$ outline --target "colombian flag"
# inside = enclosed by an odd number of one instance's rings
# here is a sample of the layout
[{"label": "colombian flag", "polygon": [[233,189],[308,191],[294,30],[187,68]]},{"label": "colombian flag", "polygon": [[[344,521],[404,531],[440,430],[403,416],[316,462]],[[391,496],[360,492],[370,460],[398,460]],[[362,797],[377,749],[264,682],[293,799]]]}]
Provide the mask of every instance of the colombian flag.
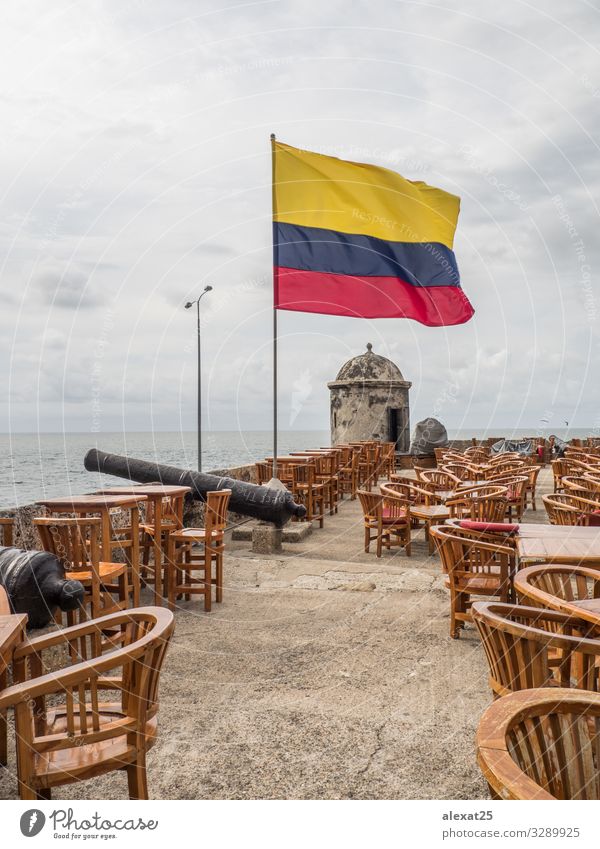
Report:
[{"label": "colombian flag", "polygon": [[413,182],[386,168],[347,161],[288,146],[273,140],[273,216],[275,307],[279,309],[368,318],[410,318],[429,326],[455,325],[469,321],[475,311],[461,288],[453,245],[460,204],[460,198],[422,182]]}]

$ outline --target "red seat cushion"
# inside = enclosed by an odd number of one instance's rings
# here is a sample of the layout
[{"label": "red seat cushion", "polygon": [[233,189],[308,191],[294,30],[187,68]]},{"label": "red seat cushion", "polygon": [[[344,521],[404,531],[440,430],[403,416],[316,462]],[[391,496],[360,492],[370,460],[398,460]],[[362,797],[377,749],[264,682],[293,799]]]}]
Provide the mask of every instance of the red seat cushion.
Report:
[{"label": "red seat cushion", "polygon": [[580,515],[578,520],[578,524],[585,524],[586,520],[589,526],[600,526],[600,510],[595,510],[588,514],[586,513]]},{"label": "red seat cushion", "polygon": [[519,529],[519,524],[499,523],[491,523],[466,520],[462,520],[459,524],[460,527],[465,529],[486,532],[495,533],[516,534]]}]

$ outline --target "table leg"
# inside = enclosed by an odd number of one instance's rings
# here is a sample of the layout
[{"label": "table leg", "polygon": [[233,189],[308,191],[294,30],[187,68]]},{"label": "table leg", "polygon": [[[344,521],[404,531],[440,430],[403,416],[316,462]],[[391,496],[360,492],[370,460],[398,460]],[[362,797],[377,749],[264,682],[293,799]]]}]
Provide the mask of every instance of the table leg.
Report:
[{"label": "table leg", "polygon": [[140,607],[140,568],[139,545],[139,508],[136,504],[131,510],[131,532],[132,536],[131,545],[131,568],[132,584],[133,606]]},{"label": "table leg", "polygon": [[431,554],[433,553],[433,544],[431,534],[430,535],[431,520],[427,519],[424,521],[425,535],[428,546],[428,553]]},{"label": "table leg", "polygon": [[154,602],[155,606],[161,606],[162,602],[162,559],[163,555],[162,544],[162,498],[155,499],[154,520],[155,518],[154,527],[153,545],[154,555],[154,576],[155,580],[154,595]]}]

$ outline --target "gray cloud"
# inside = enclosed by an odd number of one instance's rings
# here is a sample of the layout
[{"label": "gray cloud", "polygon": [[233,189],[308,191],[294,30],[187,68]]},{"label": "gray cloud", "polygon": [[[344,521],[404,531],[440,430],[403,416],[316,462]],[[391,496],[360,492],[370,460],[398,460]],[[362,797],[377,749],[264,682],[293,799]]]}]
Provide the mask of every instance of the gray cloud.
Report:
[{"label": "gray cloud", "polygon": [[[299,428],[328,427],[328,379],[370,339],[379,352],[392,356],[410,381],[413,419],[429,415],[434,407],[448,427],[521,424],[534,427],[546,413],[584,427],[597,418],[598,270],[600,86],[596,45],[600,13],[588,4],[506,2],[493,5],[466,0],[456,3],[278,2],[206,9],[191,0],[129,2],[109,7],[60,3],[51,16],[44,3],[16,5],[1,31],[4,79],[15,81],[2,97],[4,117],[0,179],[5,194],[0,227],[4,308],[0,312],[0,430],[29,428],[33,402],[46,429],[87,427],[99,408],[103,428],[194,425],[195,338],[193,317],[181,307],[209,279],[216,289],[202,304],[207,417],[214,428],[270,427],[271,324],[270,131],[291,144],[386,166],[459,194],[463,201],[455,248],[464,286],[476,309],[475,319],[462,327],[433,330],[408,321],[365,321],[288,313],[280,314],[281,421]],[[293,387],[304,374],[302,398]]]}]

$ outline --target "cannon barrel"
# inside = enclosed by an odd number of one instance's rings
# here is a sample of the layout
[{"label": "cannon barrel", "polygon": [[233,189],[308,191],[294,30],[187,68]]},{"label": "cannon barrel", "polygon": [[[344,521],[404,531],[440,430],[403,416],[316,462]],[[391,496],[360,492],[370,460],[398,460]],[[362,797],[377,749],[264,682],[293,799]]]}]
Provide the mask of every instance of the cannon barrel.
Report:
[{"label": "cannon barrel", "polygon": [[28,628],[42,628],[49,624],[57,607],[64,611],[74,610],[82,603],[84,596],[84,586],[78,581],[65,579],[65,567],[53,553],[38,551],[26,551],[11,547],[0,548],[0,586],[5,588],[13,613],[26,613],[28,617]]},{"label": "cannon barrel", "polygon": [[233,512],[275,524],[278,528],[284,526],[292,517],[303,518],[306,514],[306,507],[294,502],[293,497],[289,491],[270,488],[236,480],[232,478],[202,473],[161,464],[108,453],[95,449],[87,451],[84,461],[85,470],[100,472],[140,483],[152,483],[159,482],[166,485],[189,486],[194,499],[204,501],[208,492],[224,489],[232,490],[228,508]]}]

